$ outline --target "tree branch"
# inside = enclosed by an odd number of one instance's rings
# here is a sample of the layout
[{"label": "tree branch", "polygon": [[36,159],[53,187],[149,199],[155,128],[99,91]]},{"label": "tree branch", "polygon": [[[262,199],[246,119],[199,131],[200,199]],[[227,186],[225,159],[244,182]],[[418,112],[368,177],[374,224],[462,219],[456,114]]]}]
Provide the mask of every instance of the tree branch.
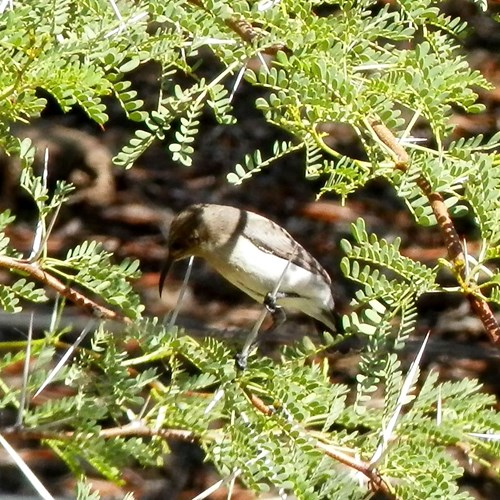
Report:
[{"label": "tree branch", "polygon": [[[447,249],[448,257],[452,264],[455,274],[460,277],[461,282],[465,277],[465,255],[460,239],[441,194],[432,190],[429,182],[423,176],[419,176],[416,182],[424,194],[428,199],[442,234]],[[480,318],[491,341],[495,344],[500,344],[500,327],[488,303],[469,290],[463,288],[464,293],[468,300],[474,313]],[[377,136],[393,153],[396,161],[396,168],[404,171],[408,170],[409,156],[388,128],[377,120],[370,120],[369,124]]]},{"label": "tree branch", "polygon": [[71,302],[90,313],[92,315],[102,319],[117,321],[127,324],[131,324],[130,318],[98,304],[73,288],[64,284],[58,279],[39,267],[36,262],[32,263],[22,259],[18,259],[6,256],[0,256],[0,268],[5,268],[11,270],[16,270],[25,273],[35,280],[51,288]]},{"label": "tree branch", "polygon": [[[368,479],[370,488],[374,493],[383,493],[386,498],[395,498],[391,492],[387,484],[383,479],[380,474],[367,463],[352,456],[340,451],[329,445],[314,439],[314,444],[316,448],[329,457],[342,464],[361,473]],[[261,413],[269,417],[271,417],[275,412],[273,408],[265,404],[263,400],[254,394],[247,392],[247,395],[254,407]],[[304,429],[303,433],[308,433]]]},{"label": "tree branch", "polygon": [[[178,429],[155,429],[139,422],[116,427],[99,430],[99,437],[107,439],[122,437],[161,437],[165,439],[175,439],[181,441],[195,442],[199,439],[190,431]],[[22,427],[15,426],[2,429],[2,435],[30,440],[50,440],[65,441],[74,439],[75,435],[81,435],[81,432],[75,431],[48,431],[33,429],[27,429]]]}]

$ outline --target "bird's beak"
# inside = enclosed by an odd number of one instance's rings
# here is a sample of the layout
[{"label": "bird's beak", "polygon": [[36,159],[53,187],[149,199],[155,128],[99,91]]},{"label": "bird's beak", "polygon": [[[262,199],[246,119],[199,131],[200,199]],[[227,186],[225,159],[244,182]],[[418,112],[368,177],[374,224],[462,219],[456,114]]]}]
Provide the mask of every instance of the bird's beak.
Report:
[{"label": "bird's beak", "polygon": [[175,260],[170,252],[169,253],[161,271],[159,283],[159,293],[160,297],[161,297],[164,284],[166,278],[172,265]]}]

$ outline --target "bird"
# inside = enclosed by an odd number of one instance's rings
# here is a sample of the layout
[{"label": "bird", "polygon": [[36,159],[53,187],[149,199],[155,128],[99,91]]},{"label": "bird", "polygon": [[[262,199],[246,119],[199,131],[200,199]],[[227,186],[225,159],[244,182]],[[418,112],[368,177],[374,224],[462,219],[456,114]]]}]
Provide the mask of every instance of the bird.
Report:
[{"label": "bird", "polygon": [[[159,290],[161,296],[166,277],[173,262],[193,256],[201,258],[228,281],[258,302],[265,304],[281,324],[286,316],[283,309],[295,309],[318,321],[333,333],[339,330],[339,316],[335,311],[331,278],[319,262],[282,227],[268,218],[253,212],[227,205],[211,204],[193,204],[178,213],[171,222],[167,243],[168,254],[160,275]],[[277,293],[273,293],[279,282]]]}]

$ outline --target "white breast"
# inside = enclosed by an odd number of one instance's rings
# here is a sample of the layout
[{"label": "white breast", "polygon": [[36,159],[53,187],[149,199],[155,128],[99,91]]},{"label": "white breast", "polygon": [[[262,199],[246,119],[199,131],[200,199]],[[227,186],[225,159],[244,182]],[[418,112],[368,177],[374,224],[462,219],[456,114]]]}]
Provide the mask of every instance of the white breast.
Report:
[{"label": "white breast", "polygon": [[[277,283],[282,279],[279,291],[289,295],[278,300],[278,304],[288,307],[293,307],[311,315],[310,308],[333,308],[333,300],[330,287],[320,274],[314,273],[292,263],[288,264],[288,260],[262,250],[245,237],[240,237],[232,248],[219,252],[214,252],[205,258],[207,262],[229,281],[259,302],[263,301],[264,297],[275,289]],[[284,275],[282,271],[289,265]]]}]

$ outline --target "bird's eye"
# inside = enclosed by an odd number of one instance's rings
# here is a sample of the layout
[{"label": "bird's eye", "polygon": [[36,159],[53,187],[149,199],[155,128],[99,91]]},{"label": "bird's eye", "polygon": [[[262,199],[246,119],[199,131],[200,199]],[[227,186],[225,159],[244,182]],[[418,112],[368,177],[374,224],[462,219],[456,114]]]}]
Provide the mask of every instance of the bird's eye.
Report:
[{"label": "bird's eye", "polygon": [[169,246],[170,251],[177,252],[182,251],[184,246],[183,243],[179,240],[175,240],[171,242]]}]

